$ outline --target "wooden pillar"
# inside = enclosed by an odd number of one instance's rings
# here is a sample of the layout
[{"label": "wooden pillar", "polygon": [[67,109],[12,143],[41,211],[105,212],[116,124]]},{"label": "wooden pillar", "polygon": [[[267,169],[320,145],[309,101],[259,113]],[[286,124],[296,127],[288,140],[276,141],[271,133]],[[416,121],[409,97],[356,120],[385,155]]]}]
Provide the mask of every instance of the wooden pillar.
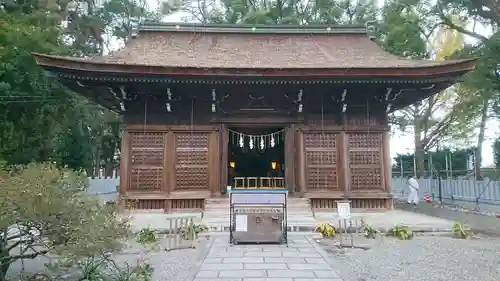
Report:
[{"label": "wooden pillar", "polygon": [[296,171],[297,183],[300,191],[299,192],[302,197],[307,191],[306,181],[305,156],[304,138],[304,134],[302,130],[298,130],[296,134],[296,150],[297,162]]},{"label": "wooden pillar", "polygon": [[288,189],[290,193],[296,192],[295,171],[295,162],[296,148],[295,150],[296,129],[294,123],[285,129],[285,185]]},{"label": "wooden pillar", "polygon": [[[176,157],[176,153],[175,134],[170,130],[166,135],[165,139],[164,156],[164,191],[168,197],[171,193],[175,189],[176,181],[176,173],[175,169]],[[165,212],[171,212],[171,200],[166,200],[165,205]]]},{"label": "wooden pillar", "polygon": [[339,133],[339,139],[337,153],[339,153],[339,158],[338,156],[339,162],[338,168],[339,182],[340,186],[343,187],[344,193],[344,197],[346,200],[349,196],[350,190],[350,175],[349,158],[348,137],[347,132],[343,131]]},{"label": "wooden pillar", "polygon": [[389,132],[385,132],[383,133],[382,134],[382,151],[383,167],[382,171],[383,171],[382,177],[383,177],[384,190],[389,193],[392,193],[392,169],[390,151],[390,139]]},{"label": "wooden pillar", "polygon": [[[384,184],[384,189],[388,194],[392,194],[392,164],[391,166],[392,161],[390,153],[390,137],[389,132],[384,132],[382,136],[382,154],[383,164],[382,175],[383,179],[382,183]],[[393,209],[393,204],[392,200],[386,200],[386,209]]]},{"label": "wooden pillar", "polygon": [[211,197],[216,197],[214,196],[220,195],[220,188],[219,184],[220,178],[220,166],[219,168],[220,161],[220,157],[219,132],[214,131],[209,134],[208,145],[208,164],[209,188]]},{"label": "wooden pillar", "polygon": [[228,130],[226,125],[221,125],[220,132],[220,152],[222,153],[219,153],[220,157],[220,181],[219,192],[223,192],[222,191],[221,189],[225,190],[227,185],[228,185],[228,160],[229,154],[228,156],[229,135]]},{"label": "wooden pillar", "polygon": [[122,198],[129,189],[130,165],[131,143],[130,137],[131,138],[129,131],[123,131],[122,134],[120,160],[120,181],[118,189],[119,196],[118,197],[118,210],[122,212],[125,208],[125,202]]},{"label": "wooden pillar", "polygon": [[175,160],[176,156],[175,143],[175,136],[173,132],[169,131],[166,135],[165,139],[164,156],[164,173],[165,177],[164,178],[165,186],[164,190],[169,196],[175,187]]}]

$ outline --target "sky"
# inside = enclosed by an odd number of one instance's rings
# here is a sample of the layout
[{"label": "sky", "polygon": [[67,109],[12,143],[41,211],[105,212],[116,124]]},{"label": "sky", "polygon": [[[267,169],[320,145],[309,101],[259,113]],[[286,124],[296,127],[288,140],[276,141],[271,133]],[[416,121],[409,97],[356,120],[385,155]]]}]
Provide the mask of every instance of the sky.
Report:
[{"label": "sky", "polygon": [[[489,121],[486,125],[486,137],[483,146],[482,160],[483,158],[482,167],[492,166],[494,162],[492,145],[495,137],[500,133],[500,123],[496,121]],[[391,152],[391,156],[394,157],[398,154],[414,153],[414,144],[413,135],[410,133],[395,132],[397,133],[392,134],[390,144]],[[164,21],[169,22],[181,22],[184,18],[190,14],[186,12],[178,12],[164,18]],[[480,33],[485,34],[489,33],[483,26],[475,29]],[[157,6],[157,0],[146,0],[151,7]],[[475,145],[478,140],[472,139],[471,142]],[[379,0],[379,5],[381,5],[385,0]],[[473,41],[473,38],[467,38],[466,41]]]}]

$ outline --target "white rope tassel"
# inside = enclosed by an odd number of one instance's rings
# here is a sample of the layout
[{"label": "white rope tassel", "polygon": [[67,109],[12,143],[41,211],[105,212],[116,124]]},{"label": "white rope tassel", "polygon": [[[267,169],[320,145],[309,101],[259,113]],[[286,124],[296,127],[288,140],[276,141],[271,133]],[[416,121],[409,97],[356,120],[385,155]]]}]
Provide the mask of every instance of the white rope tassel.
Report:
[{"label": "white rope tassel", "polygon": [[239,145],[242,149],[244,146],[244,142],[243,135],[240,134],[239,137]]}]

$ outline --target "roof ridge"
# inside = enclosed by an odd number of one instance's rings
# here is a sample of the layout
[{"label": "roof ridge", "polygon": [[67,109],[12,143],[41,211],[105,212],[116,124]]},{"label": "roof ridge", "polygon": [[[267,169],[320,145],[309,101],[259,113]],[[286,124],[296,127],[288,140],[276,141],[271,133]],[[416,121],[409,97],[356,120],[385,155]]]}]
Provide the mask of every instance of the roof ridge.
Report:
[{"label": "roof ridge", "polygon": [[178,23],[174,22],[166,23],[145,22],[134,28],[133,34],[137,36],[137,33],[150,31],[155,32],[185,32],[208,33],[230,33],[253,34],[333,34],[351,34],[368,35],[373,29],[373,22],[368,22],[364,25],[289,25],[277,24],[273,25],[255,24],[211,24],[189,23]]}]

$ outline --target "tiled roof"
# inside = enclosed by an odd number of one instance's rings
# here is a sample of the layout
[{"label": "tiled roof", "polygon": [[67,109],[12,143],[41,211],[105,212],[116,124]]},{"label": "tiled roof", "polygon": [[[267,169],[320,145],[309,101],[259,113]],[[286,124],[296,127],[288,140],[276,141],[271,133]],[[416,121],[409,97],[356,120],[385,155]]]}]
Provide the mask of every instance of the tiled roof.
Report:
[{"label": "tiled roof", "polygon": [[141,29],[138,34],[128,41],[125,47],[106,56],[87,59],[71,58],[62,58],[71,61],[80,61],[120,65],[134,65],[164,67],[176,67],[250,69],[293,69],[310,68],[321,69],[366,68],[417,68],[453,64],[458,61],[447,61],[415,60],[392,55],[384,51],[369,37],[364,29],[348,28],[331,29],[327,32],[325,28],[318,28],[292,29],[278,28],[272,32],[268,29],[259,28],[260,32],[250,32],[251,28],[244,29],[240,27],[223,28],[223,25],[208,28],[192,25],[188,28],[170,25],[146,26]]},{"label": "tiled roof", "polygon": [[92,61],[114,64],[125,64],[179,67],[220,68],[362,68],[407,68],[438,65],[443,63],[427,60],[415,60],[394,56],[384,51],[374,42],[365,35],[301,35],[278,34],[274,35],[266,34],[223,34],[171,32],[143,32],[136,38],[129,41],[126,47],[108,56],[92,58]]},{"label": "tiled roof", "polygon": [[159,75],[163,77],[209,77],[312,77],[316,78],[375,77],[435,77],[439,76],[458,77],[474,68],[475,59],[437,61],[408,59],[392,55],[384,51],[371,39],[368,31],[371,27],[349,26],[332,27],[324,26],[287,26],[283,25],[265,26],[174,24],[154,24],[142,26],[133,32],[125,47],[106,56],[87,58],[61,57],[34,53],[37,63],[50,71],[66,72],[77,76],[103,73],[135,76],[140,75]]}]

